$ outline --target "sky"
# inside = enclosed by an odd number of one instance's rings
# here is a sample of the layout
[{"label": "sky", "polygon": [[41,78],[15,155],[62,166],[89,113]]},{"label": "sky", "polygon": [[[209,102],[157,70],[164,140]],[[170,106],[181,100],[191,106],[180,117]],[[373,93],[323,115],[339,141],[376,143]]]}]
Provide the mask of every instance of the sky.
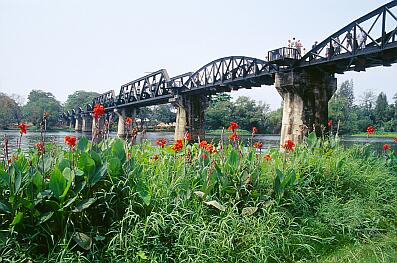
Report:
[{"label": "sky", "polygon": [[[295,37],[303,42],[304,46],[309,47],[316,41],[320,41],[359,17],[390,1],[388,0],[337,0],[329,1],[307,0],[300,1],[284,0],[202,0],[198,1],[184,0],[139,0],[0,0],[0,92],[19,94],[26,99],[31,89],[39,89],[53,93],[58,100],[65,102],[68,95],[78,90],[93,91],[101,93],[114,89],[117,95],[121,85],[150,73],[165,68],[171,77],[187,72],[193,72],[209,62],[222,57],[237,55],[247,56],[264,59],[267,51],[285,46],[288,39]],[[351,72],[336,76],[339,84],[346,80],[353,79],[356,99],[366,90],[372,90],[377,94],[382,91],[391,99],[397,91],[396,81],[397,65],[388,68],[382,67],[370,69],[365,72],[355,73]],[[282,100],[273,86],[262,87],[232,92],[233,97],[244,96],[270,104],[272,109],[278,108]]]}]

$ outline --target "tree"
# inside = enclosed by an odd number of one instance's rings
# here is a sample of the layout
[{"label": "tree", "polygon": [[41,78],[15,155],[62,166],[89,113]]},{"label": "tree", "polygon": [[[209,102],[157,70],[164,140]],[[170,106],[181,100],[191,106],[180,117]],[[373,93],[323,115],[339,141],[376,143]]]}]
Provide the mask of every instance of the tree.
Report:
[{"label": "tree", "polygon": [[160,122],[166,123],[166,124],[175,122],[176,118],[176,114],[173,110],[172,112],[173,106],[169,104],[163,104],[165,105],[160,105],[155,107],[153,111],[153,114],[156,120]]},{"label": "tree", "polygon": [[0,92],[0,105],[2,105],[0,108],[0,127],[1,129],[5,129],[17,124],[21,121],[22,114],[20,106],[18,105],[16,101],[7,95],[3,93]]},{"label": "tree", "polygon": [[48,126],[55,126],[58,122],[58,116],[62,111],[62,107],[60,103],[54,96],[52,93],[39,90],[32,90],[28,96],[28,100],[27,104],[23,106],[23,112],[25,120],[30,122],[34,125],[38,125],[42,119],[44,112],[49,112]]},{"label": "tree", "polygon": [[100,95],[99,93],[95,92],[90,92],[79,90],[80,91],[75,91],[73,94],[69,95],[67,101],[66,101],[64,106],[64,110],[67,111],[79,108],[84,106],[87,104],[92,103],[92,100]]}]

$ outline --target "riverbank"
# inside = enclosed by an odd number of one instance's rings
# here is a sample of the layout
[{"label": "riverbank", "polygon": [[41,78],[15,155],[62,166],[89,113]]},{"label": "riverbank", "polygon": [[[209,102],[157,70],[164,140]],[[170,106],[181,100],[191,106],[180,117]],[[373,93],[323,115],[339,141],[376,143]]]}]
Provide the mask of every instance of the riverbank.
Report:
[{"label": "riverbank", "polygon": [[[322,141],[311,135],[305,144],[298,146],[288,145],[284,153],[272,148],[267,155],[256,155],[258,150],[228,141],[221,149],[218,145],[167,145],[163,148],[146,143],[134,145],[118,139],[109,139],[93,145],[85,138],[80,138],[72,152],[50,144],[43,163],[36,149],[29,156],[17,155],[7,173],[0,169],[0,258],[16,262],[129,262],[337,262],[351,255],[358,262],[365,262],[367,257],[378,260],[381,254],[384,260],[370,262],[393,262],[396,258],[395,233],[397,222],[397,176],[397,158],[391,149],[379,154],[371,150],[370,145],[353,146],[347,149],[334,140]],[[376,254],[366,250],[376,249]],[[32,167],[27,170],[30,159]]]},{"label": "riverbank", "polygon": [[[376,132],[374,133],[369,135],[369,137],[389,138],[397,138],[397,132],[386,132],[384,133],[380,132]],[[358,134],[353,134],[350,136],[357,137],[367,137],[368,135],[368,133],[356,133]]]}]

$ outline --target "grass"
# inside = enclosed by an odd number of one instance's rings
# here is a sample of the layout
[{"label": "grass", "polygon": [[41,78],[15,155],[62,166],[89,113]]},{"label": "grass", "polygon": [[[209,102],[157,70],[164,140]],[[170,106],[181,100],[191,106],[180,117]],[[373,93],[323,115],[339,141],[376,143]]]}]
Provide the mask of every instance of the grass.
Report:
[{"label": "grass", "polygon": [[[0,211],[0,258],[5,262],[25,262],[31,258],[35,262],[267,262],[395,262],[397,242],[397,164],[391,152],[386,156],[375,154],[368,146],[356,146],[346,149],[333,140],[322,141],[311,135],[303,145],[298,146],[292,152],[283,152],[273,149],[269,151],[272,159],[267,161],[252,149],[245,151],[242,145],[229,144],[217,153],[209,153],[195,144],[175,154],[169,147],[163,149],[144,144],[132,146],[112,139],[93,146],[80,143],[75,152],[76,163],[84,173],[91,156],[99,170],[98,155],[108,166],[107,174],[98,184],[74,196],[76,189],[72,187],[68,197],[82,200],[91,196],[98,200],[94,204],[82,211],[80,216],[73,211],[66,217],[67,229],[62,232],[49,232],[45,242],[38,243],[36,235],[44,234],[41,229],[51,230],[56,221],[49,220],[44,223],[35,223],[38,232],[23,232],[24,228],[10,227],[4,223],[13,220]],[[85,250],[72,237],[73,231],[86,233],[92,243],[91,249]],[[9,191],[1,190],[0,200],[7,198]],[[122,170],[117,170],[117,158],[123,161]],[[63,210],[77,209],[77,201]],[[66,162],[51,160],[56,166]],[[48,170],[48,176],[54,176],[52,172]],[[29,211],[20,209],[27,215]],[[157,154],[159,159],[152,158]]]}]

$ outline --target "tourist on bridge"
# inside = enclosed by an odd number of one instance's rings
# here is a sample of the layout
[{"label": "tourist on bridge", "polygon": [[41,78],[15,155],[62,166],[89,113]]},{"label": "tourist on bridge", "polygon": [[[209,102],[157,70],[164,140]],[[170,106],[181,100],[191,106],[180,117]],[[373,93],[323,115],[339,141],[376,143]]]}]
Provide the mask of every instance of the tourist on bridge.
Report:
[{"label": "tourist on bridge", "polygon": [[[315,53],[311,52],[309,57],[309,61],[314,60],[312,59],[317,58],[317,56],[315,57],[312,55]],[[314,41],[316,42],[312,45],[312,49],[315,49],[317,47],[318,43],[318,41]]]},{"label": "tourist on bridge", "polygon": [[299,39],[296,43],[296,48],[299,54],[300,56],[301,54],[302,46],[303,46],[301,42],[300,41]]},{"label": "tourist on bridge", "polygon": [[338,35],[334,40],[333,42],[333,46],[335,53],[333,54],[338,55],[340,54],[340,39]]},{"label": "tourist on bridge", "polygon": [[346,34],[345,39],[346,37],[347,43],[346,48],[348,51],[350,46],[350,50],[353,50],[352,39],[353,39],[351,31],[349,30]]},{"label": "tourist on bridge", "polygon": [[364,49],[366,46],[367,34],[363,31],[365,30],[361,29],[359,34],[358,37],[359,44],[359,48]]}]

